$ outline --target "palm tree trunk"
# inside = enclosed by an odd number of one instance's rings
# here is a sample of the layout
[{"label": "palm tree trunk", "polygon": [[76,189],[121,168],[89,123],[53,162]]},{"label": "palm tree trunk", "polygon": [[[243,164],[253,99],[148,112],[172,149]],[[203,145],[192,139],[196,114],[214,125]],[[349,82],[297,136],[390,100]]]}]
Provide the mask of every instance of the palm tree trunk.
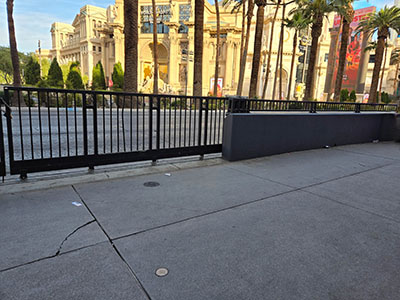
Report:
[{"label": "palm tree trunk", "polygon": [[317,56],[318,48],[319,38],[322,32],[323,20],[323,15],[316,16],[314,24],[313,22],[311,36],[312,34],[312,41],[310,53],[310,60],[307,73],[306,80],[306,88],[304,98],[306,100],[312,100],[314,95],[315,75],[315,69],[317,60]]},{"label": "palm tree trunk", "polygon": [[194,41],[195,39],[194,52],[194,65],[193,88],[193,96],[202,96],[202,75],[203,53],[203,38],[204,16],[204,0],[195,0],[195,34]]},{"label": "palm tree trunk", "polygon": [[[18,53],[15,33],[15,29],[13,15],[13,10],[14,0],[7,0],[7,6],[8,28],[9,32],[10,52],[13,69],[13,86],[17,87],[21,86],[21,81],[20,68],[19,57]],[[18,99],[21,99],[18,97],[19,91],[14,94],[14,104],[18,103]],[[20,105],[25,107],[25,102],[20,100]]]},{"label": "palm tree trunk", "polygon": [[341,42],[339,57],[338,69],[336,78],[334,94],[334,101],[337,102],[340,100],[340,92],[342,88],[342,84],[345,67],[346,59],[348,44],[349,32],[350,28],[350,24],[346,19],[342,17],[343,19],[342,33]]},{"label": "palm tree trunk", "polygon": [[331,99],[332,92],[332,87],[334,80],[334,73],[336,66],[336,57],[337,51],[339,44],[339,38],[340,32],[343,26],[343,18],[341,18],[339,27],[338,28],[337,36],[334,49],[333,52],[333,63],[332,67],[328,67],[328,71],[327,75],[331,77],[329,77],[330,82],[329,83],[328,90],[327,101],[330,101]]},{"label": "palm tree trunk", "polygon": [[[239,67],[239,69],[242,64],[244,48],[245,37],[246,19],[246,0],[242,0],[242,26],[241,30],[242,30],[241,34],[240,51]],[[239,71],[239,78],[240,76],[240,69]],[[238,91],[238,86],[237,89]]]},{"label": "palm tree trunk", "polygon": [[375,56],[375,61],[371,85],[369,98],[368,102],[371,103],[377,103],[377,92],[380,74],[381,67],[385,49],[385,45],[386,39],[388,35],[388,29],[380,30],[378,33],[378,38]]},{"label": "palm tree trunk", "polygon": [[239,77],[237,91],[237,95],[241,96],[242,94],[243,85],[245,72],[245,68],[247,59],[247,57],[249,42],[251,26],[251,21],[253,16],[254,4],[253,0],[248,0],[247,22],[246,34],[245,43],[242,56],[242,60],[240,62]]},{"label": "palm tree trunk", "polygon": [[157,27],[157,16],[156,5],[155,0],[152,0],[152,4],[153,24],[153,62],[154,66],[153,83],[153,94],[157,94],[159,93],[158,84],[158,48]]},{"label": "palm tree trunk", "polygon": [[400,61],[396,66],[396,71],[394,81],[394,87],[393,96],[397,96],[398,83],[398,79],[399,73]]},{"label": "palm tree trunk", "polygon": [[384,59],[382,71],[380,83],[379,90],[379,99],[383,99],[381,98],[382,94],[382,88],[384,77],[386,64],[387,58],[387,53],[388,49],[386,46],[385,49]]},{"label": "palm tree trunk", "polygon": [[271,61],[272,53],[272,48],[274,32],[274,27],[276,20],[278,12],[280,5],[281,0],[278,0],[278,1],[274,15],[271,25],[271,29],[268,54],[266,69],[266,76],[265,76],[263,89],[262,98],[265,99],[265,96],[268,85],[268,82],[270,70]]},{"label": "palm tree trunk", "polygon": [[265,2],[263,1],[256,2],[258,7],[257,10],[256,31],[255,32],[254,49],[252,67],[250,86],[249,97],[251,98],[255,98],[257,94],[257,87],[259,72],[260,63],[261,49],[262,38],[264,18],[264,12]]},{"label": "palm tree trunk", "polygon": [[297,47],[297,38],[298,32],[296,29],[295,34],[293,40],[293,47],[292,56],[290,73],[289,80],[287,96],[287,99],[289,102],[291,93],[292,81],[293,77],[295,60]]},{"label": "palm tree trunk", "polygon": [[[283,14],[281,26],[280,36],[279,41],[279,45],[278,49],[276,65],[274,81],[273,88],[272,100],[275,100],[276,90],[277,78],[278,74],[279,66],[282,66],[282,61],[283,51],[282,53],[283,47],[283,42],[284,26],[284,22],[283,24],[285,9],[286,6],[284,4],[283,9]],[[281,94],[279,94],[278,99],[279,101],[281,97]],[[282,93],[281,92],[281,84],[280,85],[280,89],[279,93]],[[280,70],[279,72],[280,76],[282,72]],[[280,78],[280,83],[281,83],[281,79]]]},{"label": "palm tree trunk", "polygon": [[283,49],[284,43],[283,45],[284,31],[284,22],[286,5],[283,3],[284,4],[282,13],[281,30],[281,37],[280,41],[281,45],[280,58],[280,71],[279,85],[279,100],[282,100],[282,93],[283,95],[282,86],[283,68]]},{"label": "palm tree trunk", "polygon": [[213,96],[216,97],[218,96],[218,72],[219,66],[220,46],[220,16],[219,9],[218,0],[215,0],[215,4],[217,23],[216,42],[216,49],[215,68],[214,86],[213,91]]},{"label": "palm tree trunk", "polygon": [[133,92],[137,92],[138,78],[138,47],[137,49],[138,41],[138,1],[134,0],[124,0],[124,33],[125,37],[124,41],[125,45],[125,62],[124,85],[124,91]]}]

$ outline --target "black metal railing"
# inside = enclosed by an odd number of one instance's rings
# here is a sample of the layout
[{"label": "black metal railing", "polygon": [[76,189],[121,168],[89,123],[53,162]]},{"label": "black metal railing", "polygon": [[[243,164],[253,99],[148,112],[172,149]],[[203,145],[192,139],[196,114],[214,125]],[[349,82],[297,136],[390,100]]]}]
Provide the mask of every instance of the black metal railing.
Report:
[{"label": "black metal railing", "polygon": [[294,111],[315,113],[319,111],[322,112],[353,112],[357,113],[374,111],[381,112],[396,112],[399,107],[395,104],[382,104],[360,103],[332,102],[299,101],[273,100],[269,100],[249,99],[237,97],[232,97],[230,103],[229,110],[233,113],[240,113],[254,111],[266,112],[267,111]]},{"label": "black metal railing", "polygon": [[202,155],[210,153],[222,152],[223,127],[225,116],[229,113],[260,112],[271,111],[297,111],[315,113],[319,111],[342,111],[359,113],[365,111],[396,111],[398,105],[347,103],[286,101],[276,101],[228,97],[224,98],[161,95],[100,91],[54,89],[27,87],[4,87],[5,100],[0,102],[0,107],[5,113],[7,125],[5,129],[0,121],[0,177],[8,169],[11,174],[19,174],[25,178],[27,173],[81,167],[92,168],[99,165],[166,158],[191,155]]},{"label": "black metal railing", "polygon": [[5,91],[6,100],[14,106],[9,108],[10,118],[7,118],[10,166],[10,174],[26,174],[31,172],[80,167],[93,167],[97,165],[147,160],[189,155],[202,155],[221,151],[223,122],[226,112],[226,99],[222,98],[153,95],[102,91],[83,91],[56,89],[30,88],[26,87],[21,88],[7,87]]}]

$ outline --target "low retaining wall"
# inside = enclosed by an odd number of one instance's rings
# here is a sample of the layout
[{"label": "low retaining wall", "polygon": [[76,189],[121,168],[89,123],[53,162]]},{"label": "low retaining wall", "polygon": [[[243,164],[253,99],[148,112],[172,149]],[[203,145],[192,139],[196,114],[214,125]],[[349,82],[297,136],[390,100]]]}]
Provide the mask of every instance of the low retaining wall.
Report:
[{"label": "low retaining wall", "polygon": [[276,154],[321,148],[327,146],[336,146],[350,144],[372,142],[373,140],[388,141],[394,140],[399,135],[399,131],[396,127],[396,122],[400,124],[400,118],[394,113],[320,113],[316,114],[304,113],[269,113],[261,114],[239,113],[228,115],[225,121],[222,154],[224,159],[232,161],[254,158]]}]

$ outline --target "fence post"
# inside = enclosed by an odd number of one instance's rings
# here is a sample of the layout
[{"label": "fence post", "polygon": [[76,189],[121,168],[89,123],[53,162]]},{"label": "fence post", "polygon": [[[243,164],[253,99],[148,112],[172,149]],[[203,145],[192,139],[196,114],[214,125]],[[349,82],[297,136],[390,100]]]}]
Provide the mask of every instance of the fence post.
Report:
[{"label": "fence post", "polygon": [[202,111],[203,99],[201,98],[195,98],[195,101],[196,103],[198,99],[199,101],[198,100],[199,106],[199,118],[198,123],[199,121],[198,135],[198,146],[201,146],[202,142],[202,138],[201,140],[202,134]]},{"label": "fence post", "polygon": [[311,102],[310,105],[310,113],[316,113],[317,111],[317,103],[315,102]]},{"label": "fence post", "polygon": [[10,173],[12,172],[14,159],[14,152],[13,139],[12,124],[12,120],[11,101],[10,100],[9,89],[7,88],[4,89],[5,95],[5,100],[7,104],[6,109],[7,129],[8,147],[9,153],[8,153],[10,165]]},{"label": "fence post", "polygon": [[205,147],[207,145],[208,129],[208,116],[209,104],[209,100],[207,97],[205,100],[205,113],[204,130],[204,143]]},{"label": "fence post", "polygon": [[361,104],[360,103],[356,103],[355,106],[355,113],[360,113],[361,111]]}]

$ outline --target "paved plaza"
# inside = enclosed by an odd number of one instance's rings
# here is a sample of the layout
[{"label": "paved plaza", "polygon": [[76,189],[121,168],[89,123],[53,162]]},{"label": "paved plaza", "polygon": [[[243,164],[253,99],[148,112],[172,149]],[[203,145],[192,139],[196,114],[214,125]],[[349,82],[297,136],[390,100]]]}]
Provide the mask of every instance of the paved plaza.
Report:
[{"label": "paved plaza", "polygon": [[6,182],[0,189],[0,299],[219,299],[400,299],[400,144],[388,142],[352,145],[285,154],[234,163],[223,162],[220,158],[201,162],[197,168],[180,167],[178,163],[171,169],[164,167],[151,174],[87,182],[77,181],[72,184],[49,184],[47,189],[24,190],[24,186],[36,186],[32,182],[13,184]]}]

